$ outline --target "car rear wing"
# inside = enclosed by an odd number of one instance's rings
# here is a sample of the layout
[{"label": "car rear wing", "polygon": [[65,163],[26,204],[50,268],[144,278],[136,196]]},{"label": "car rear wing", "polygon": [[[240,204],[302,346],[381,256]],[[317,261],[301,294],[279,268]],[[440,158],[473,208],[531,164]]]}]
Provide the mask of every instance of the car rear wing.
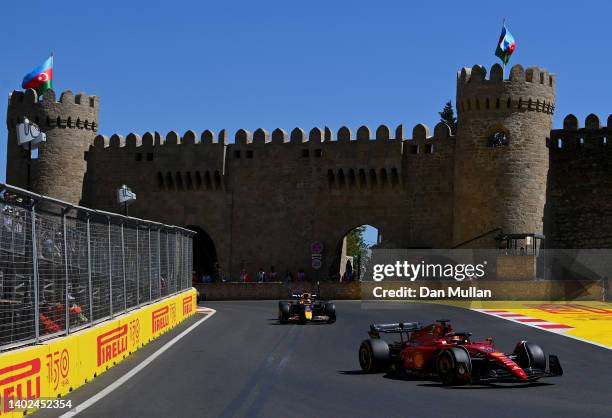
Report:
[{"label": "car rear wing", "polygon": [[422,328],[420,322],[399,322],[401,323],[379,324],[371,324],[370,329],[368,333],[371,338],[380,338],[380,333],[394,334],[406,332],[410,332],[418,330]]}]

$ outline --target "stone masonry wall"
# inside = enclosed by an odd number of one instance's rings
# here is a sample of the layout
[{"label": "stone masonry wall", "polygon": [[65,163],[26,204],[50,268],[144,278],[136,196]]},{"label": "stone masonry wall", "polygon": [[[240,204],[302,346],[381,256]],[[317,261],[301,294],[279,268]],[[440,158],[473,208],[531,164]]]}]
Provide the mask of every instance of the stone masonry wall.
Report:
[{"label": "stone masonry wall", "polygon": [[547,197],[546,234],[549,248],[612,248],[612,129],[612,115],[608,117],[607,127],[602,127],[599,118],[591,113],[586,119],[584,128],[580,128],[576,117],[570,114],[565,118],[563,129],[553,130],[550,137],[550,169],[548,178]]}]

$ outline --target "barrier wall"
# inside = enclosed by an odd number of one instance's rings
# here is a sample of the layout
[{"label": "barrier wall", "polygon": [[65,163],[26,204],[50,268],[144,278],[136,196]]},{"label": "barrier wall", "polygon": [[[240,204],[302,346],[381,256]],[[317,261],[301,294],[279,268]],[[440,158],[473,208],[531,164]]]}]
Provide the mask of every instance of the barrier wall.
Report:
[{"label": "barrier wall", "polygon": [[110,320],[67,336],[46,341],[41,344],[0,354],[0,417],[21,417],[32,412],[12,411],[9,404],[9,399],[50,399],[62,397],[106,371],[149,342],[172,328],[195,313],[197,302],[196,291],[192,289],[122,315]]},{"label": "barrier wall", "polygon": [[[540,280],[536,281],[496,280],[478,282],[430,281],[406,282],[383,281],[379,282],[351,282],[347,283],[327,282],[320,284],[320,298],[339,300],[345,299],[350,300],[366,299],[368,295],[372,295],[372,289],[376,286],[381,286],[386,289],[394,289],[405,286],[417,289],[421,286],[437,289],[450,286],[466,288],[474,286],[478,288],[491,290],[493,296],[488,300],[602,300],[603,296],[602,282],[594,280]],[[316,284],[308,283],[288,283],[274,282],[272,283],[220,283],[200,284],[196,285],[202,299],[207,300],[275,300],[287,298],[292,290],[316,291]]]}]

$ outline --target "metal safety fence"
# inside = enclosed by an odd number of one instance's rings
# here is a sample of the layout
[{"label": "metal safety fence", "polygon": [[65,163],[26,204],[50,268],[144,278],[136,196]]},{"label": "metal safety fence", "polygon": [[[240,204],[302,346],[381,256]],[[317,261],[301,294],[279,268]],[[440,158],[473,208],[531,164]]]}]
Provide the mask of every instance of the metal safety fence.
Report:
[{"label": "metal safety fence", "polygon": [[77,206],[0,183],[0,350],[31,343],[69,333],[108,319],[138,307],[164,298],[191,287],[192,239],[194,232],[182,228]]}]

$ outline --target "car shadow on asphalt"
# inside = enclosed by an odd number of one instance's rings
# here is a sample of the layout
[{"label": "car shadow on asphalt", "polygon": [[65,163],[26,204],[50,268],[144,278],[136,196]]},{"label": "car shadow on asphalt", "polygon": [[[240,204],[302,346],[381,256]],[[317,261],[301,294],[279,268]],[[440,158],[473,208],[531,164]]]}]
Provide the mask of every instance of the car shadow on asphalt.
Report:
[{"label": "car shadow on asphalt", "polygon": [[291,321],[283,324],[279,322],[279,320],[275,318],[273,319],[268,318],[267,320],[269,325],[275,326],[276,325],[288,326],[295,325],[307,326],[320,325],[332,325],[330,324],[329,324],[325,321],[310,321],[303,324],[298,323],[300,322],[295,321]]},{"label": "car shadow on asphalt", "polygon": [[416,386],[425,387],[431,387],[447,389],[462,389],[466,390],[485,389],[515,389],[530,388],[544,386],[553,386],[555,385],[550,383],[536,382],[532,382],[530,383],[518,383],[498,384],[494,383],[484,384],[476,384],[460,386],[447,386],[440,383],[429,383],[419,384]]},{"label": "car shadow on asphalt", "polygon": [[[413,382],[428,382],[415,385],[421,387],[429,387],[447,389],[465,389],[469,390],[480,389],[507,389],[530,388],[544,386],[554,386],[554,384],[541,382],[519,383],[509,383],[505,384],[495,383],[482,384],[462,385],[458,386],[454,385],[445,385],[429,377],[422,377],[391,373],[381,373],[382,377],[386,379]],[[354,370],[343,370],[338,372],[339,374],[346,375],[362,375],[377,374],[375,373],[366,373],[360,369]]]}]

